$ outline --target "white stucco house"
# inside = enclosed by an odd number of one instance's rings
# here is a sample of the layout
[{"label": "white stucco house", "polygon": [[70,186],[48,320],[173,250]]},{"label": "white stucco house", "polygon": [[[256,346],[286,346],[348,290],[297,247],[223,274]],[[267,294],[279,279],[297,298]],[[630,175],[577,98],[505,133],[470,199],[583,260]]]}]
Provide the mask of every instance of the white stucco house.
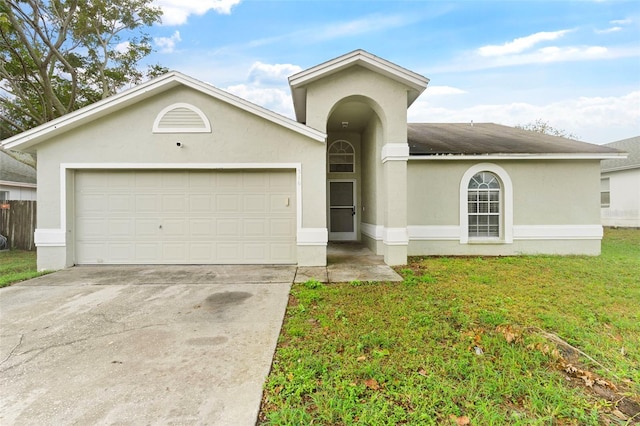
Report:
[{"label": "white stucco house", "polygon": [[289,119],[178,72],[172,72],[4,141],[4,147],[38,153],[38,269],[57,269],[76,264],[296,264],[302,266],[325,266],[328,241],[360,240],[391,265],[406,264],[408,255],[509,255],[525,253],[599,254],[602,234],[600,219],[600,160],[620,157],[618,150],[491,124],[407,124],[407,109],[428,86],[428,78],[359,49],[289,77],[296,119]]},{"label": "white stucco house", "polygon": [[601,164],[601,206],[602,222],[603,226],[622,227],[640,227],[640,135],[604,145],[628,153],[628,158],[622,158],[603,160]]},{"label": "white stucco house", "polygon": [[16,200],[20,201],[27,200],[31,201],[36,199],[36,192],[37,188],[36,179],[36,171],[34,167],[26,162],[21,160],[17,155],[22,153],[8,152],[0,147],[0,204],[4,201]]}]

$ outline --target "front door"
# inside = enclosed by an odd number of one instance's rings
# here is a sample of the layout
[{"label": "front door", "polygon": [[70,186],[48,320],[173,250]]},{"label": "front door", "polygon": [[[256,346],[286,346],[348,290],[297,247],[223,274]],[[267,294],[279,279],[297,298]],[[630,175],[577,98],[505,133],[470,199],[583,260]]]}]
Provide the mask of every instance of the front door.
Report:
[{"label": "front door", "polygon": [[352,241],[357,239],[356,232],[356,201],[355,180],[330,180],[329,185],[329,239],[333,241]]}]

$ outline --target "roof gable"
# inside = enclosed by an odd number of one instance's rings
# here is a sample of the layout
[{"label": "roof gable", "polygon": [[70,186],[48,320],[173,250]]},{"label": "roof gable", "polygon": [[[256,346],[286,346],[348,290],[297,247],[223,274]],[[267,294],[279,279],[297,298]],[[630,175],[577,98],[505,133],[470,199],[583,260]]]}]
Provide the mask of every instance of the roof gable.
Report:
[{"label": "roof gable", "polygon": [[614,148],[628,153],[628,157],[625,159],[623,158],[606,160],[601,163],[602,172],[616,171],[640,168],[640,136],[634,137],[606,144],[603,146]]},{"label": "roof gable", "polygon": [[306,122],[306,86],[313,82],[354,66],[360,66],[385,76],[407,86],[407,107],[411,105],[415,100],[426,88],[429,82],[428,78],[376,56],[363,50],[359,49],[295,74],[289,77],[289,84],[291,89],[296,116],[299,122]]},{"label": "roof gable", "polygon": [[325,134],[295,121],[259,106],[208,84],[195,79],[178,72],[173,71],[117,94],[75,111],[2,141],[2,146],[9,149],[15,149],[29,151],[37,144],[76,128],[125,107],[129,106],[178,86],[186,86],[260,117],[320,142],[325,142]]}]

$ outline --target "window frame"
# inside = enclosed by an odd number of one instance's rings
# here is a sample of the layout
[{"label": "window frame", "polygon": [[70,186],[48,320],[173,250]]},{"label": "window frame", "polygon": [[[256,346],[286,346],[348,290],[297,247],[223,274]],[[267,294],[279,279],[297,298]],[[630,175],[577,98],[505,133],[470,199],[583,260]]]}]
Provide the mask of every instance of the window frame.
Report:
[{"label": "window frame", "polygon": [[[499,240],[502,234],[503,227],[502,222],[502,185],[497,175],[487,171],[481,171],[474,175],[469,182],[467,192],[467,206],[468,210],[467,215],[469,240]],[[474,181],[478,183],[477,187],[473,188],[471,186]],[[497,226],[497,232],[491,230]],[[480,220],[480,218],[486,218],[486,220]]]},{"label": "window frame", "polygon": [[[610,177],[601,177],[600,182],[600,204],[601,208],[610,208],[611,202]],[[606,194],[607,201],[605,203],[603,200],[603,196]]]},{"label": "window frame", "polygon": [[[513,244],[513,185],[510,177],[506,170],[497,164],[489,163],[478,163],[469,167],[463,175],[460,181],[459,192],[459,225],[460,231],[459,240],[460,244],[472,244],[476,243],[485,244]],[[500,237],[469,237],[468,187],[472,177],[481,172],[489,172],[496,176],[501,186],[501,195],[500,206],[501,210],[500,229]]]},{"label": "window frame", "polygon": [[[328,173],[333,174],[356,174],[356,153],[355,148],[353,144],[346,140],[336,140],[330,144],[327,150],[327,169]],[[334,157],[341,156],[346,156],[350,155],[352,159],[352,163],[335,163],[342,165],[352,165],[352,171],[332,171],[331,168],[332,164],[331,159],[333,155]],[[345,145],[346,144],[350,148],[351,152],[344,153],[340,152],[332,153],[331,151],[334,146]]]}]

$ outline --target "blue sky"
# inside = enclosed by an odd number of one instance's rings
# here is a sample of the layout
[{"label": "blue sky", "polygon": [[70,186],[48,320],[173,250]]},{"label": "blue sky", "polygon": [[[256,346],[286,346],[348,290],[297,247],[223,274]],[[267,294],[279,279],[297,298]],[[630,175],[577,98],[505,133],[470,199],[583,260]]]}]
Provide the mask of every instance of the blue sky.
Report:
[{"label": "blue sky", "polygon": [[469,1],[297,0],[155,0],[164,11],[163,24],[151,28],[155,51],[148,59],[206,82],[289,117],[294,117],[287,79],[289,75],[357,49],[362,49],[430,78],[429,87],[409,110],[409,122],[492,122],[509,125],[524,124],[542,119],[589,142],[603,143],[640,135],[640,1]]}]

